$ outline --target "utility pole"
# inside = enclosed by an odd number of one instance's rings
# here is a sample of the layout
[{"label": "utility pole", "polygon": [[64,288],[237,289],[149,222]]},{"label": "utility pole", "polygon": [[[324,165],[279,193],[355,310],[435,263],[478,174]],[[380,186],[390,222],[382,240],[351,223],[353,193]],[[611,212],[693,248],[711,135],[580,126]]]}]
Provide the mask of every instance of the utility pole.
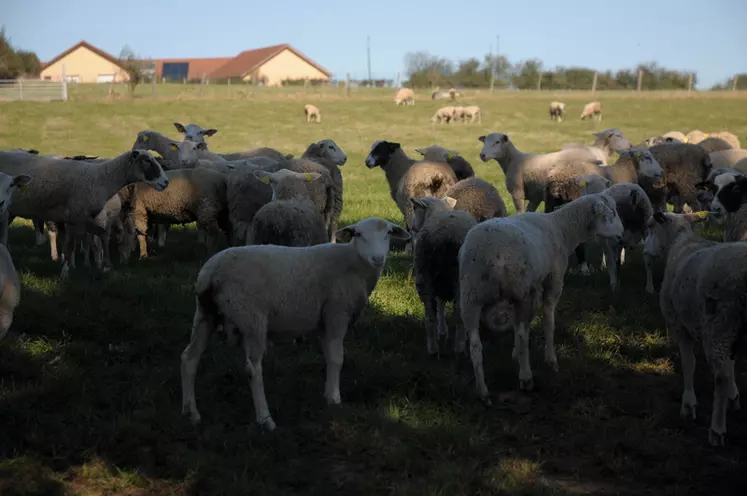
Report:
[{"label": "utility pole", "polygon": [[369,83],[370,85],[372,80],[371,67],[371,63],[370,42],[370,34],[367,38],[367,57],[368,77]]}]

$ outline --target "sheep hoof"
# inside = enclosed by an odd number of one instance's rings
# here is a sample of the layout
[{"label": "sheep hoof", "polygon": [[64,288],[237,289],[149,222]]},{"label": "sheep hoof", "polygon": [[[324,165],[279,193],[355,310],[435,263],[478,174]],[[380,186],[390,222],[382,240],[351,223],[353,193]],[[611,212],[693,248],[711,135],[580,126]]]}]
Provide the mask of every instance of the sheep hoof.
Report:
[{"label": "sheep hoof", "polygon": [[688,404],[683,402],[681,406],[680,414],[682,418],[690,416],[694,422],[696,419],[696,404]]},{"label": "sheep hoof", "polygon": [[269,432],[271,432],[275,430],[276,426],[275,421],[274,423],[273,419],[269,416],[264,419],[258,422],[262,428],[263,428]]},{"label": "sheep hoof", "polygon": [[709,431],[709,442],[711,446],[716,447],[724,447],[726,444],[726,433],[718,433],[711,428]]},{"label": "sheep hoof", "polygon": [[654,294],[654,288],[651,286],[646,286],[646,290],[645,288],[646,293],[650,294]]},{"label": "sheep hoof", "polygon": [[185,405],[182,408],[182,415],[189,417],[189,420],[192,425],[197,425],[201,422],[201,418],[200,414],[196,411],[190,411],[189,406]]},{"label": "sheep hoof", "polygon": [[532,391],[534,389],[533,378],[531,378],[527,380],[520,380],[520,385],[519,385],[521,390],[528,392]]}]

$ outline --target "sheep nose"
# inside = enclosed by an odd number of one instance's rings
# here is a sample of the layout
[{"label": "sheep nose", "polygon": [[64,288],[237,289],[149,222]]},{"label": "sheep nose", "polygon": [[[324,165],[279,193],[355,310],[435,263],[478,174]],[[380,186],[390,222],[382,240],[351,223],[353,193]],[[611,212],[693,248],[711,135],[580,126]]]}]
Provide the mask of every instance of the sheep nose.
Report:
[{"label": "sheep nose", "polygon": [[485,154],[481,153],[480,152],[480,157],[482,161],[486,161],[486,157]]},{"label": "sheep nose", "polygon": [[384,261],[384,256],[372,256],[371,259],[374,264],[379,266],[383,265]]}]

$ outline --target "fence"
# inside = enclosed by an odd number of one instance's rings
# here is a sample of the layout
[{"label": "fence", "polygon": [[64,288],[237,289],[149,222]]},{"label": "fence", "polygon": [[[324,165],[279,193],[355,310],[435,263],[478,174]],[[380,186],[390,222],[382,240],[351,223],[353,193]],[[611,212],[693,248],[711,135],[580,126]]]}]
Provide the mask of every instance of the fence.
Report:
[{"label": "fence", "polygon": [[17,79],[19,80],[0,80],[0,100],[67,100],[67,83],[63,81],[31,80]]}]

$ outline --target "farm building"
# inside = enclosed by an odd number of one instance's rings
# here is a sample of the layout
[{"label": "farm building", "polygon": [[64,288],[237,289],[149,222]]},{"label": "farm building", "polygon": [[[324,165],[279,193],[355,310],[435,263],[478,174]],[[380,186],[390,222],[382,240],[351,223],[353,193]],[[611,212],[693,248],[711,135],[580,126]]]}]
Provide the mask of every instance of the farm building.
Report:
[{"label": "farm building", "polygon": [[[204,77],[210,80],[227,80],[260,82],[272,86],[281,85],[283,80],[299,80],[328,81],[332,74],[288,44],[281,44],[257,49],[244,51],[233,57],[166,59],[155,59],[145,61],[158,78],[172,81],[199,80]],[[81,41],[42,66],[41,79],[60,81],[64,65],[66,79],[70,82],[90,83],[95,82],[118,82],[128,80],[128,76],[117,58],[97,48],[85,41]]]},{"label": "farm building", "polygon": [[130,79],[117,58],[84,41],[81,41],[42,65],[40,78],[46,80],[60,81],[64,67],[66,79],[70,82],[92,83],[99,82],[125,81]]}]

